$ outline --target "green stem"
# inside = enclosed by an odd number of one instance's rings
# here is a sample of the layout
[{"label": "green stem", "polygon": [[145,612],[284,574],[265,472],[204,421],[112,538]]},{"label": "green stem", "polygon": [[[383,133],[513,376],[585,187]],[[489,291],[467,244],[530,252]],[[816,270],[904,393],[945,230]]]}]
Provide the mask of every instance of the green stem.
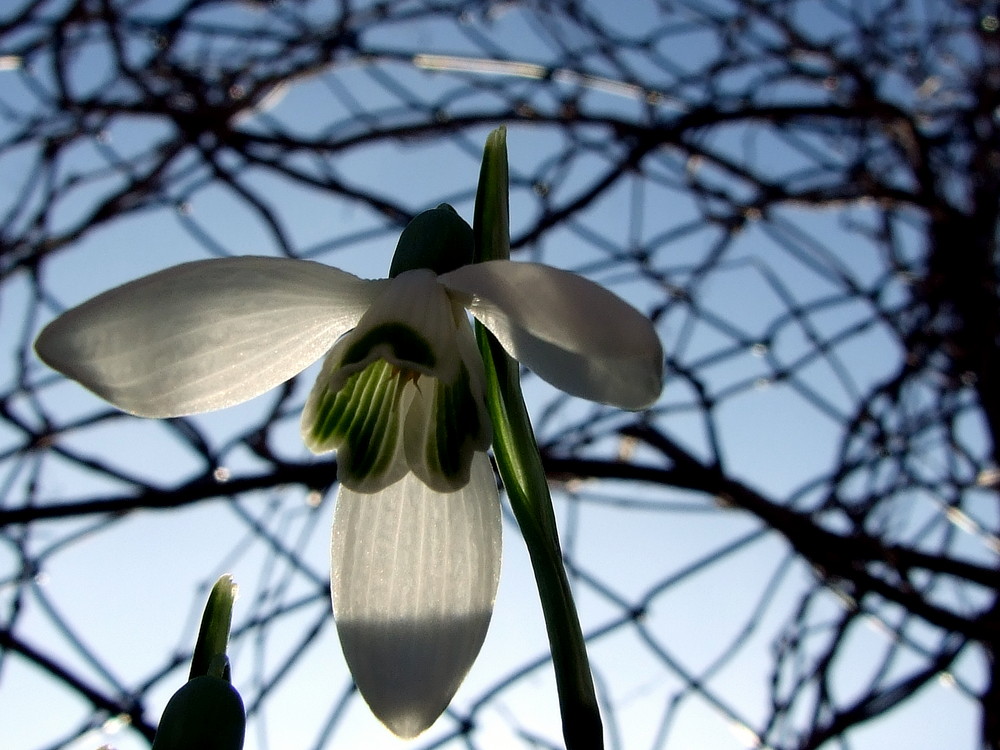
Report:
[{"label": "green stem", "polygon": [[[520,387],[518,367],[486,328],[477,323],[476,332],[487,375],[487,399],[494,430],[494,452],[509,501],[526,543],[538,588],[551,649],[567,750],[603,749],[603,729],[584,639],[564,566],[548,484]],[[505,128],[500,128],[490,133],[485,148],[475,210],[476,261],[507,259],[509,255],[508,171]]]}]

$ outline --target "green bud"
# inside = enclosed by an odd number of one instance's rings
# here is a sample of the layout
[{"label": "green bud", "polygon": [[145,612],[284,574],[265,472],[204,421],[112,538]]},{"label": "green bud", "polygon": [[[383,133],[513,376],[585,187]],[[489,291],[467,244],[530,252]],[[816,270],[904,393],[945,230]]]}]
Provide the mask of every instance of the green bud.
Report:
[{"label": "green bud", "polygon": [[388,275],[391,279],[406,271],[423,268],[429,269],[439,275],[471,263],[474,252],[474,236],[471,228],[450,205],[442,203],[438,207],[420,213],[409,223],[400,236]]},{"label": "green bud", "polygon": [[[230,633],[233,606],[237,591],[237,587],[231,575],[223,575],[214,584],[205,607],[198,636],[193,654],[189,679],[208,674],[228,679],[228,661],[225,657]],[[221,654],[227,672],[223,674],[212,671],[212,664]]]},{"label": "green bud", "polygon": [[242,750],[244,740],[246,719],[244,705],[238,692],[226,679],[204,675],[190,680],[173,695],[165,708],[151,750]]}]

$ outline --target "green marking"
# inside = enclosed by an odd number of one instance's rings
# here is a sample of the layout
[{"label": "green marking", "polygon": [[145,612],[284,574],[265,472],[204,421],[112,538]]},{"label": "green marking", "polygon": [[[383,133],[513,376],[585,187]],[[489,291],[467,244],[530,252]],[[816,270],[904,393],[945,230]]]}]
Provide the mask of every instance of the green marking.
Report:
[{"label": "green marking", "polygon": [[387,449],[395,440],[398,422],[398,402],[401,391],[399,371],[380,360],[365,369],[375,371],[372,377],[376,387],[367,393],[346,435],[347,450],[345,454],[350,465],[349,470],[354,476],[365,477],[377,474],[386,468],[387,459],[391,453]]},{"label": "green marking", "polygon": [[433,428],[429,433],[425,453],[428,465],[436,472],[449,479],[454,479],[464,475],[468,468],[468,458],[472,451],[467,447],[478,438],[481,428],[478,408],[471,390],[468,370],[463,363],[458,380],[451,384],[436,382],[432,410]]},{"label": "green marking", "polygon": [[409,374],[380,358],[348,378],[341,389],[335,393],[327,389],[319,400],[309,436],[323,449],[337,449],[341,478],[349,477],[361,480],[382,475],[389,467],[399,437],[401,420],[399,404]]},{"label": "green marking", "polygon": [[388,344],[396,359],[433,369],[436,363],[436,358],[430,343],[411,327],[402,322],[393,322],[376,326],[352,343],[345,353],[340,366],[348,366],[363,361],[369,354],[373,348],[381,344]]}]

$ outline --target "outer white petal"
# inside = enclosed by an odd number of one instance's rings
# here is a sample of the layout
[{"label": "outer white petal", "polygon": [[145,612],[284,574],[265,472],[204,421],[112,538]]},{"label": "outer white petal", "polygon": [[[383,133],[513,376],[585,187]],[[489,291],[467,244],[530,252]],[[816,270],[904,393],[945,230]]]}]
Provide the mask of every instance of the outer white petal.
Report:
[{"label": "outer white petal", "polygon": [[237,257],[193,262],[173,267],[115,288],[59,316],[42,331],[34,346],[42,360],[123,410],[145,417],[169,417],[215,410],[248,400],[292,377],[321,356],[341,334],[353,327],[386,282],[365,281],[343,271],[308,261],[261,257]]},{"label": "outer white petal", "polygon": [[433,491],[411,474],[377,494],[365,495],[341,486],[334,518],[332,548],[332,590],[334,614],[345,657],[361,693],[377,717],[395,734],[410,739],[429,727],[445,709],[479,652],[490,620],[499,577],[501,549],[500,507],[494,476],[485,452],[474,456],[470,483],[456,492],[444,494]]},{"label": "outer white petal", "polygon": [[578,275],[544,265],[498,260],[465,266],[440,277],[440,283],[463,296],[469,311],[492,331],[507,352],[550,383],[571,394],[629,409],[642,409],[656,400],[662,388],[663,349],[653,326],[645,316],[611,292]]}]

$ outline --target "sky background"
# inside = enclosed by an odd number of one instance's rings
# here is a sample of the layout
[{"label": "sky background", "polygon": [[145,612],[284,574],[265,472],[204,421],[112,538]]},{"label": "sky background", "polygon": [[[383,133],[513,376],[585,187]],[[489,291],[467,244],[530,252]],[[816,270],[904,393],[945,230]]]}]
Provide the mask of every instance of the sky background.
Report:
[{"label": "sky background", "polygon": [[[218,158],[233,182],[209,174],[197,150],[217,147],[208,134],[172,164],[162,201],[98,226],[47,258],[39,270],[46,297],[39,300],[27,271],[6,276],[0,289],[0,375],[7,409],[26,424],[84,425],[60,432],[55,450],[25,454],[19,430],[0,425],[0,486],[5,507],[127,495],[139,484],[167,489],[203,474],[209,454],[219,483],[268,469],[242,438],[280,406],[268,440],[283,459],[315,462],[298,437],[298,413],[319,366],[302,373],[287,398],[273,392],[231,409],[174,422],[128,418],[37,362],[23,344],[57,313],[114,286],[184,261],[217,256],[296,254],[372,278],[385,275],[400,228],[350,194],[383,196],[410,213],[448,201],[470,222],[481,148],[493,121],[443,137],[364,141],[365,129],[403,123],[423,106],[439,106],[451,117],[501,110],[506,101],[547,114],[571,102],[594,123],[562,129],[549,120],[508,122],[512,236],[518,240],[548,208],[567,206],[610,173],[614,186],[514,256],[577,271],[607,286],[655,318],[670,364],[662,397],[648,418],[697,457],[722,461],[728,475],[795,508],[815,507],[826,487],[809,485],[859,446],[844,441],[844,427],[863,395],[895,372],[904,354],[894,331],[872,314],[905,305],[911,277],[866,237],[885,217],[875,206],[854,202],[821,210],[789,201],[763,217],[748,209],[738,233],[721,221],[754,191],[695,150],[728,156],[762,178],[794,186],[820,185],[844,152],[823,132],[786,134],[755,122],[735,122],[699,132],[687,149],[661,149],[630,174],[600,120],[670,119],[703,102],[728,100],[768,70],[751,55],[777,39],[765,24],[745,33],[748,62],[703,92],[688,85],[721,54],[705,19],[732,11],[732,3],[662,5],[592,0],[588,18],[631,40],[662,30],[651,45],[615,56],[594,48],[592,29],[527,3],[483,3],[462,14],[422,16],[423,3],[403,4],[360,36],[363,50],[280,86],[237,120],[243,132],[343,143],[334,152],[282,155],[287,174],[242,159],[229,150]],[[233,678],[253,709],[246,749],[314,747],[327,722],[338,721],[327,747],[429,748],[455,734],[462,715],[497,689],[476,719],[475,741],[487,749],[559,743],[558,709],[541,614],[524,547],[506,506],[503,572],[493,620],[483,651],[445,716],[412,744],[393,739],[351,691],[327,603],[329,527],[336,495],[289,485],[108,521],[98,515],[4,531],[0,541],[0,605],[30,642],[113,694],[147,691],[147,711],[154,717],[185,676],[187,664],[165,673],[165,664],[191,647],[206,590],[221,573],[233,573],[241,589],[234,616]],[[757,519],[705,494],[621,480],[553,484],[563,541],[595,670],[610,747],[726,750],[754,746],[776,684],[784,695],[795,676],[794,659],[780,660],[790,632],[802,636],[801,659],[817,659],[847,605],[834,589],[817,589],[815,573]],[[23,660],[7,656],[0,672],[0,746],[140,749],[147,744],[112,718],[72,742],[90,708]],[[129,176],[124,163],[146,164],[175,127],[163,117],[117,116],[100,123],[59,159],[57,181],[87,175],[47,206],[45,233],[70,231]],[[972,647],[911,701],[853,732],[851,748],[973,748],[979,731],[974,693],[984,685],[983,657]],[[848,626],[827,686],[844,704],[862,694],[880,669],[887,680],[922,665],[943,635],[887,605]],[[571,455],[663,465],[659,456],[614,431],[634,418],[563,396],[528,374],[524,387],[540,443]],[[887,539],[946,538],[954,555],[996,565],[996,509],[972,497],[976,513],[948,513],[942,497],[902,492],[880,510],[878,522]],[[32,170],[40,146],[29,142],[0,151],[0,209],[12,234],[49,197]],[[196,15],[201,28],[276,29],[294,17],[319,27],[337,14],[322,3],[219,3]],[[0,71],[1,136],[12,140],[20,116],[43,111],[55,84],[41,51],[30,65]],[[107,91],[113,71],[106,40],[98,33],[75,51],[68,87],[82,97]],[[834,38],[850,26],[826,2],[795,2],[795,23],[812,43]],[[921,217],[901,211],[890,218],[897,256],[917,267],[923,250]],[[196,69],[210,71],[242,52],[208,40],[207,31],[176,51]],[[755,88],[764,104],[799,103],[830,94],[806,79]],[[940,444],[919,453],[917,470],[929,476],[969,470]],[[953,426],[973,452],[984,448],[984,429],[970,409]],[[944,585],[933,595],[958,607],[985,604],[986,594]],[[169,16],[177,4],[158,0],[131,6],[136,20]],[[861,471],[840,486],[862,494],[893,478]],[[156,38],[134,34],[127,53],[141,59]],[[886,78],[882,95],[907,101],[908,85]],[[791,713],[789,733],[809,724],[805,704]],[[27,576],[20,566],[27,550],[45,565]],[[832,512],[823,523],[840,532],[847,522]],[[704,393],[675,371],[698,372]],[[309,181],[336,183],[343,191],[317,190]],[[209,443],[197,449],[186,423]],[[824,356],[813,356],[818,341],[832,342]],[[19,40],[8,33],[2,55]]]}]

